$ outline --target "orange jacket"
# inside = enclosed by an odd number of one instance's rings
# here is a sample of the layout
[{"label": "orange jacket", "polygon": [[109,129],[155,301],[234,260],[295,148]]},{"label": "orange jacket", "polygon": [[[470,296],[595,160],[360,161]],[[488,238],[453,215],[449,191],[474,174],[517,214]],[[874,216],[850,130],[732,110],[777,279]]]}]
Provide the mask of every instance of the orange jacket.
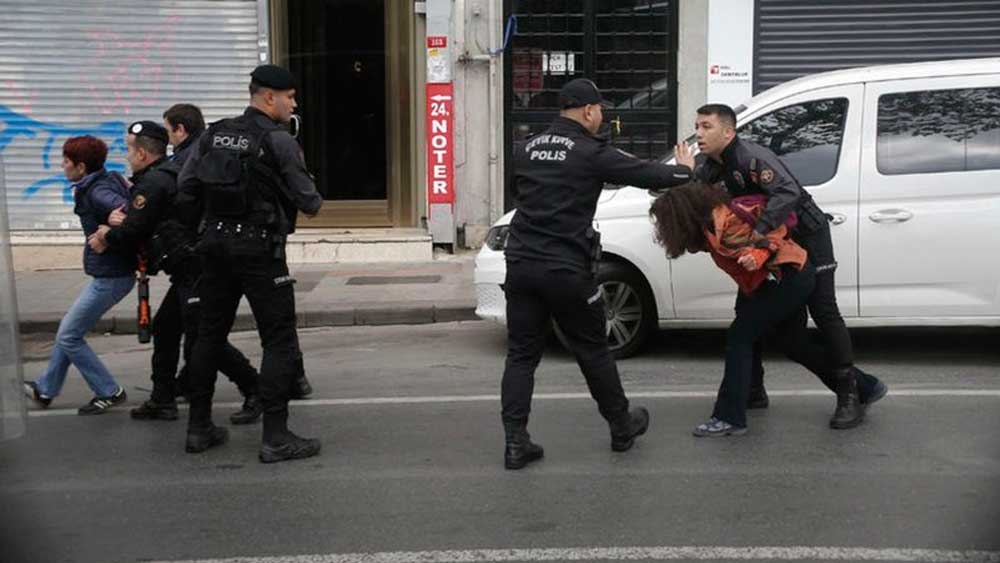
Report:
[{"label": "orange jacket", "polygon": [[[746,222],[727,205],[720,205],[713,210],[713,221],[714,231],[706,228],[705,233],[711,255],[716,264],[734,279],[742,292],[749,295],[755,290],[771,275],[780,278],[780,266],[788,264],[794,266],[798,271],[802,269],[807,259],[807,252],[800,246],[789,238],[788,229],[784,224],[766,234],[767,248],[756,248],[752,241],[753,225]],[[730,202],[731,206],[739,206],[744,215],[759,217],[766,204],[766,199],[750,202],[737,200]],[[747,254],[753,255],[758,264],[764,266],[750,273],[736,261]]]}]

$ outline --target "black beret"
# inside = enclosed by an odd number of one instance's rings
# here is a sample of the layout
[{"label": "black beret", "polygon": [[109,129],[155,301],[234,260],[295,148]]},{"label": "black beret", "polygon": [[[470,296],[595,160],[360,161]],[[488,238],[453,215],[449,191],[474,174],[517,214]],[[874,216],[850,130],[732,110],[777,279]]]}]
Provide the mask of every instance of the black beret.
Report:
[{"label": "black beret", "polygon": [[562,88],[559,93],[559,104],[564,109],[569,109],[592,104],[599,104],[605,107],[609,107],[609,103],[604,100],[594,82],[588,79],[583,78],[579,78],[567,82]]},{"label": "black beret", "polygon": [[128,133],[137,136],[144,136],[162,141],[164,144],[169,143],[169,139],[167,131],[162,125],[156,122],[147,120],[133,122],[127,129]]},{"label": "black beret", "polygon": [[250,73],[252,81],[262,86],[276,90],[289,90],[295,88],[295,82],[294,77],[290,71],[277,65],[266,64],[258,66]]}]

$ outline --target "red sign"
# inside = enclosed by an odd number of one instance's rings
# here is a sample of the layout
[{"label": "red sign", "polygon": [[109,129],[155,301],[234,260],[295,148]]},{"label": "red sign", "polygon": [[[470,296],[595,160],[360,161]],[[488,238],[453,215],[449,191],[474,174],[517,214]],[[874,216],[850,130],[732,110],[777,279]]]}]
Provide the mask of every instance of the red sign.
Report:
[{"label": "red sign", "polygon": [[426,88],[426,131],[427,143],[428,203],[454,203],[454,157],[453,116],[454,100],[452,83],[427,83]]},{"label": "red sign", "polygon": [[427,36],[427,48],[443,48],[447,47],[447,36]]}]

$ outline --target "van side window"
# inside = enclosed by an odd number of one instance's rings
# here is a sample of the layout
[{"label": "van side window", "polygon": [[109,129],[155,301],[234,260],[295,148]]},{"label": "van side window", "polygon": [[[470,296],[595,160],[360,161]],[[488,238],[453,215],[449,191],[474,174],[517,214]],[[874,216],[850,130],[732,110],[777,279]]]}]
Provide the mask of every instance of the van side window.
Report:
[{"label": "van side window", "polygon": [[807,102],[779,109],[758,118],[740,128],[740,137],[768,148],[781,158],[802,185],[808,186],[821,184],[829,180],[836,174],[848,105],[847,98],[835,98]]},{"label": "van side window", "polygon": [[1000,169],[1000,88],[986,88],[922,91],[888,94],[879,96],[877,130],[877,166],[880,173],[886,175]]}]

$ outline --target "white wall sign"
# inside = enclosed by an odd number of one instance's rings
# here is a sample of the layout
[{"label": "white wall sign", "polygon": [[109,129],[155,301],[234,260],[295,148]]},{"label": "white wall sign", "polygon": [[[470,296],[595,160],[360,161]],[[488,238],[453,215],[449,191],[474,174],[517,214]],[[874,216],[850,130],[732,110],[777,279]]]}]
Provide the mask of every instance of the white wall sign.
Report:
[{"label": "white wall sign", "polygon": [[575,53],[546,53],[542,58],[543,73],[548,73],[552,75],[563,75],[575,73]]},{"label": "white wall sign", "polygon": [[723,103],[733,106],[741,104],[752,96],[753,42],[754,0],[709,0],[708,39],[707,99],[705,103]]}]

